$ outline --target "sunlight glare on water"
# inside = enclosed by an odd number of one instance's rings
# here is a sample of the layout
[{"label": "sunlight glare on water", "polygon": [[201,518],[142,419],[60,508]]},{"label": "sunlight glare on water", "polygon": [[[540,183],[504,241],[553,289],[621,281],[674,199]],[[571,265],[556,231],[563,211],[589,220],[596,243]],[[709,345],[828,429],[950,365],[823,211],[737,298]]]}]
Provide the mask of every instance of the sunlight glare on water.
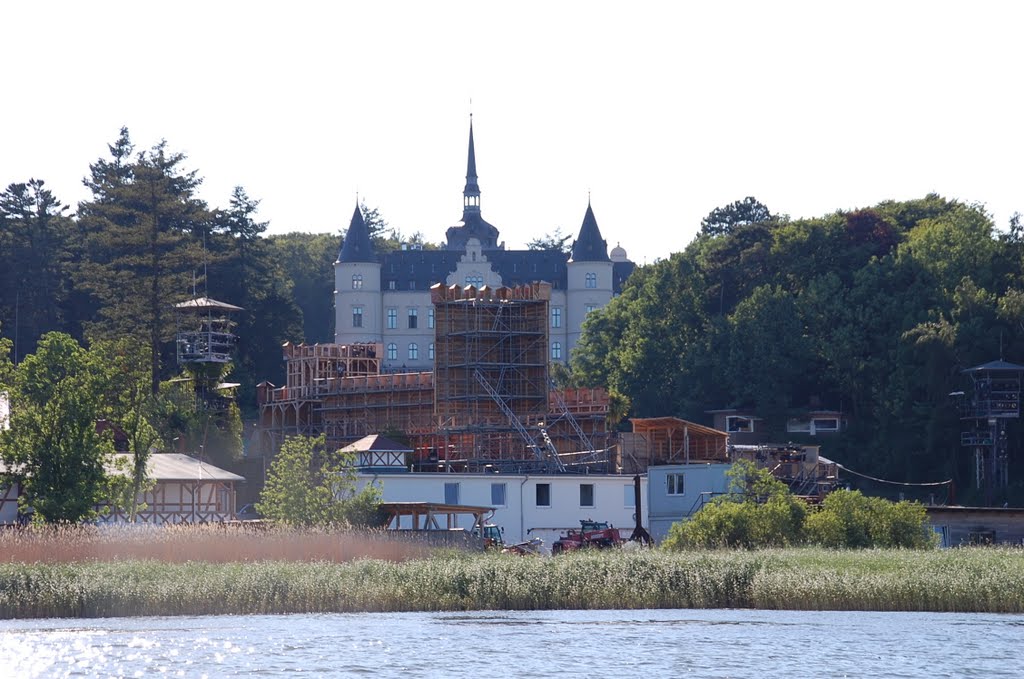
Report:
[{"label": "sunlight glare on water", "polygon": [[622,610],[618,611],[572,611],[360,614],[0,621],[0,675],[14,677],[206,677],[310,675],[363,675],[417,677],[480,676],[548,677],[555,671],[561,676],[684,676],[730,678],[797,677],[1019,677],[1021,668],[1018,650],[1024,637],[1024,615],[714,610]]}]

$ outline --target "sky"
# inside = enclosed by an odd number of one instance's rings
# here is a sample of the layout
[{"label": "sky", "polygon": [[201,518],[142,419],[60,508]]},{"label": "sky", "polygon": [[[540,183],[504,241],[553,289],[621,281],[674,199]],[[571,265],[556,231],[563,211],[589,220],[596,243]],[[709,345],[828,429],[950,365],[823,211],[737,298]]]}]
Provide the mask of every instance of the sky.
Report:
[{"label": "sky", "polygon": [[139,150],[165,140],[204,180],[199,194],[212,206],[225,208],[235,185],[261,201],[259,217],[270,222],[269,232],[338,232],[347,226],[357,195],[405,235],[417,232],[436,243],[461,216],[469,119],[473,115],[482,211],[511,249],[554,231],[577,234],[589,199],[609,248],[621,243],[633,261],[646,264],[685,248],[713,208],[753,195],[775,212],[798,219],[933,193],[986,206],[999,228],[1024,205],[1021,159],[1024,153],[1024,55],[1019,42],[1024,6],[1008,2],[438,2],[57,2],[8,2],[0,13],[0,59],[6,75],[0,107],[0,187],[37,177],[71,206],[90,197],[81,180],[126,125]]}]

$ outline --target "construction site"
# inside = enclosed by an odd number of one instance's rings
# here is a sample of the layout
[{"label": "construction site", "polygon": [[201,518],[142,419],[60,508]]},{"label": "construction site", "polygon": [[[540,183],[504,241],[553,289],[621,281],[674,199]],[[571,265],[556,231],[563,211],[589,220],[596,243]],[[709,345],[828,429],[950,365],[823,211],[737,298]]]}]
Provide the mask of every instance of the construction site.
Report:
[{"label": "construction site", "polygon": [[435,322],[435,370],[424,372],[386,372],[382,343],[283,345],[287,384],[279,387],[267,382],[258,385],[259,421],[251,456],[273,456],[288,436],[325,434],[328,445],[336,450],[374,433],[401,440],[412,450],[404,469],[412,472],[645,474],[651,465],[726,463],[745,458],[769,469],[802,496],[821,497],[836,483],[836,466],[818,455],[816,446],[732,446],[727,432],[673,417],[632,419],[632,432],[616,432],[609,426],[610,398],[602,388],[556,388],[549,373],[548,321],[551,286],[545,282],[514,287],[432,286],[431,293]]},{"label": "construction site", "polygon": [[435,369],[431,372],[383,372],[382,367],[383,346],[379,343],[283,345],[287,384],[281,387],[265,382],[258,386],[259,417],[255,453],[271,456],[288,436],[325,434],[329,445],[340,447],[372,433],[403,437],[414,451],[408,467],[413,471],[506,472],[575,472],[614,473],[622,471],[608,426],[609,400],[605,389],[557,389],[549,378],[548,322],[551,287],[546,282],[514,287],[484,288],[433,285],[430,296],[435,310]]}]

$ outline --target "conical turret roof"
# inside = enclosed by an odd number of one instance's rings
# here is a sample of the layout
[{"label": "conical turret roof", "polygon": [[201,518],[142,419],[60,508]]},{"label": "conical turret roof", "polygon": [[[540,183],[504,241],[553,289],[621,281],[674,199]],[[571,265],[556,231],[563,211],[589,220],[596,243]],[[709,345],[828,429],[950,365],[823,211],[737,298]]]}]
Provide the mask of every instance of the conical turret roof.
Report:
[{"label": "conical turret roof", "polygon": [[369,262],[374,263],[378,262],[369,231],[358,204],[357,203],[349,227],[345,235],[338,259],[339,263]]},{"label": "conical turret roof", "polygon": [[572,247],[570,261],[575,262],[607,262],[611,261],[608,255],[606,242],[602,237],[591,206],[589,202],[578,237],[574,242]]}]

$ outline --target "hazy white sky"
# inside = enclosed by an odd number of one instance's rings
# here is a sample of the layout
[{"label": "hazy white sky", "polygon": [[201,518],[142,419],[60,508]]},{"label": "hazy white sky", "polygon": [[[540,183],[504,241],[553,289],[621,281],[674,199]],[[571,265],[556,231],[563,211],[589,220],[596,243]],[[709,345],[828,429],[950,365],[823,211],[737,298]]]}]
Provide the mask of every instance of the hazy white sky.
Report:
[{"label": "hazy white sky", "polygon": [[671,3],[535,2],[500,3],[380,2],[30,2],[6,3],[0,13],[0,57],[5,73],[0,119],[0,185],[41,177],[62,201],[74,204],[88,196],[80,180],[125,124],[140,148],[166,139],[205,179],[201,194],[212,206],[225,206],[235,184],[262,201],[260,216],[271,222],[271,231],[335,231],[346,226],[357,192],[399,229],[438,242],[460,215],[471,98],[483,212],[511,249],[554,229],[577,232],[590,190],[597,220],[610,247],[618,242],[641,264],[684,248],[712,208],[752,194],[776,212],[806,217],[934,192],[986,205],[1001,227],[1024,203],[1022,188],[1022,8],[1013,2],[733,2]]}]

